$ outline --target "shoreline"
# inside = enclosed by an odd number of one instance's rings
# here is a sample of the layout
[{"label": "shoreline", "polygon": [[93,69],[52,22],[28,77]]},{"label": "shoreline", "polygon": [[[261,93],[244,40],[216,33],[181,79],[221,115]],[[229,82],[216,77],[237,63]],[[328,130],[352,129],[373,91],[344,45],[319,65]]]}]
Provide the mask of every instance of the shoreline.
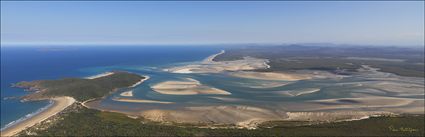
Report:
[{"label": "shoreline", "polygon": [[183,81],[168,81],[157,83],[151,87],[154,91],[160,93],[160,94],[177,95],[190,95],[207,94],[228,95],[232,94],[231,93],[227,91],[223,90],[213,87],[207,86],[202,84],[198,81],[194,79],[189,78],[185,78],[187,79]]},{"label": "shoreline", "polygon": [[203,60],[203,64],[204,63],[216,62],[214,60],[214,58],[220,55],[225,53],[225,50],[221,50],[219,53],[215,54],[212,55]]},{"label": "shoreline", "polygon": [[95,79],[107,76],[114,74],[114,72],[106,72],[102,73],[90,76],[86,77],[84,78],[86,79]]},{"label": "shoreline", "polygon": [[133,88],[141,84],[145,81],[149,79],[151,77],[147,76],[142,76],[146,78],[142,79],[136,83],[129,87],[132,88]]},{"label": "shoreline", "polygon": [[56,97],[54,98],[50,98],[49,100],[53,101],[52,105],[48,107],[40,112],[32,116],[9,127],[8,127],[1,131],[1,136],[13,136],[22,131],[39,123],[55,115],[74,103],[75,99],[71,97]]}]

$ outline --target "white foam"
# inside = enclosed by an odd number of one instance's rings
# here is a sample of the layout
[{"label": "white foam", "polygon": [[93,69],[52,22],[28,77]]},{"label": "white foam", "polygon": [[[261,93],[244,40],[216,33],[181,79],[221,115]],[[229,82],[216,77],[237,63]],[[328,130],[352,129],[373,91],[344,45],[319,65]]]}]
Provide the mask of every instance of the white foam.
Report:
[{"label": "white foam", "polygon": [[3,127],[0,130],[1,131],[2,131],[21,122],[26,120],[40,113],[49,108],[54,104],[53,100],[49,100],[49,104],[47,106],[43,107],[32,113],[26,115],[18,119],[7,124]]}]

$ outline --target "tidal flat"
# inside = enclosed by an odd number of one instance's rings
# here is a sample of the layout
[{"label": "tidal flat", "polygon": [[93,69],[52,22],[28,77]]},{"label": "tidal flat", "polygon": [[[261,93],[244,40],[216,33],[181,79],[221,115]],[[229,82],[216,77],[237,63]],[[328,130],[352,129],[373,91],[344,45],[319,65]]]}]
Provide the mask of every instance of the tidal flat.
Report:
[{"label": "tidal flat", "polygon": [[[387,72],[383,72],[379,69],[364,64],[354,72],[346,75],[319,70],[278,71],[270,72],[252,71],[258,69],[267,69],[269,60],[245,57],[240,60],[226,61],[213,61],[216,56],[226,53],[222,50],[220,53],[212,55],[202,61],[184,65],[160,68],[150,75],[152,81],[147,81],[133,90],[134,95],[128,99],[116,99],[117,94],[103,100],[89,103],[90,108],[124,113],[142,117],[153,121],[162,122],[185,123],[224,124],[232,124],[244,128],[255,128],[261,123],[268,121],[346,121],[366,118],[378,115],[413,114],[422,114],[424,110],[424,91],[423,78],[401,76]],[[166,76],[168,78],[156,79],[154,75]]]}]

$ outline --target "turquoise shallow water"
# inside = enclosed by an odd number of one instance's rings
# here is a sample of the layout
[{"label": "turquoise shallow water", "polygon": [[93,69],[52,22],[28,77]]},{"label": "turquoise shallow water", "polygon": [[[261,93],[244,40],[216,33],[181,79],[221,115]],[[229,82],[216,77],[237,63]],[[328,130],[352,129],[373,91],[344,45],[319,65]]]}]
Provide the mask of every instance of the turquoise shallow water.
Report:
[{"label": "turquoise shallow water", "polygon": [[51,47],[43,46],[13,47],[1,46],[1,127],[3,128],[8,124],[19,119],[28,116],[49,104],[49,101],[26,102],[20,102],[19,97],[30,93],[18,88],[12,88],[10,84],[22,81],[36,80],[43,79],[56,79],[68,77],[84,77],[98,74],[110,70],[127,70],[148,75],[156,73],[150,70],[169,64],[198,61],[212,54],[219,52],[222,47],[215,47],[183,46],[178,46],[53,46]]},{"label": "turquoise shallow water", "polygon": [[[25,80],[50,79],[55,79],[67,77],[84,77],[114,70],[121,70],[149,76],[148,80],[134,88],[124,89],[114,93],[99,103],[99,108],[129,111],[136,111],[152,109],[178,109],[182,107],[197,106],[242,105],[273,109],[281,103],[285,102],[300,103],[313,100],[344,98],[351,97],[351,93],[359,91],[366,91],[368,95],[382,96],[381,92],[385,92],[384,96],[391,97],[399,97],[396,93],[380,90],[376,93],[358,85],[363,82],[370,83],[382,81],[370,79],[370,77],[377,78],[382,77],[387,78],[387,74],[376,73],[370,74],[354,74],[350,76],[339,78],[328,78],[305,80],[295,82],[285,81],[258,80],[234,77],[226,73],[184,74],[178,74],[162,71],[167,68],[196,63],[211,55],[219,52],[223,47],[170,46],[155,47],[151,46],[136,47],[126,46],[121,47],[115,46],[109,47],[57,47],[53,48],[41,47],[2,48],[1,81],[1,126],[5,128],[7,124],[34,112],[48,105],[48,101],[32,102],[20,102],[19,97],[29,93],[18,88],[11,88],[10,84]],[[151,85],[170,80],[182,80],[186,78],[191,78],[199,81],[205,85],[228,91],[232,95],[171,95],[161,94],[152,90]],[[136,103],[121,102],[113,101],[113,97],[122,97],[118,94],[133,89],[134,99],[142,99],[175,102],[174,104]],[[299,96],[292,96],[282,95],[282,92],[292,91],[296,93],[308,89],[321,89],[316,92]],[[394,76],[394,82],[423,83],[423,78],[405,78]],[[260,88],[265,84],[271,83],[286,84],[285,86],[281,86],[269,88]],[[423,99],[423,95],[403,96],[403,98]],[[216,98],[231,98],[233,101],[225,101]]]},{"label": "turquoise shallow water", "polygon": [[[346,98],[352,97],[352,93],[359,93],[356,91],[368,91],[372,89],[361,86],[357,86],[361,83],[366,83],[381,82],[381,80],[368,80],[368,74],[360,74],[354,73],[350,76],[346,76],[340,75],[337,77],[303,80],[294,82],[288,81],[268,80],[264,80],[241,78],[231,76],[227,73],[184,74],[179,74],[162,71],[176,64],[170,64],[159,67],[152,68],[134,67],[126,67],[120,68],[142,75],[148,75],[150,78],[142,84],[132,89],[123,89],[104,100],[100,101],[98,108],[135,112],[142,110],[157,109],[181,109],[182,107],[201,106],[239,105],[273,109],[273,107],[283,102],[300,103],[315,100]],[[207,95],[171,95],[161,94],[153,90],[151,87],[158,83],[171,80],[183,80],[186,78],[191,78],[199,81],[204,85],[228,91],[232,95],[215,95],[211,94]],[[125,98],[118,94],[129,90],[133,90],[133,99],[154,100],[159,101],[174,102],[174,104],[162,104],[140,103],[118,102],[111,99],[116,97]],[[319,89],[319,91],[309,94],[305,94],[298,96],[292,96],[282,95],[282,92],[289,91],[293,91],[297,93],[304,90],[310,90],[312,89]],[[260,88],[263,83],[282,83],[287,85],[268,88]],[[377,89],[380,91],[386,92],[384,96],[389,97],[399,97],[397,94]],[[424,95],[420,96],[408,96],[405,98],[411,98],[422,99]],[[375,96],[383,96],[381,94],[371,92],[367,95]],[[97,68],[100,70],[106,71],[113,70],[112,68]],[[217,98],[231,98],[231,101],[216,99]],[[423,83],[423,79],[414,79],[419,83]],[[385,74],[375,77],[386,77],[387,74]],[[396,82],[401,80],[396,79]]]}]

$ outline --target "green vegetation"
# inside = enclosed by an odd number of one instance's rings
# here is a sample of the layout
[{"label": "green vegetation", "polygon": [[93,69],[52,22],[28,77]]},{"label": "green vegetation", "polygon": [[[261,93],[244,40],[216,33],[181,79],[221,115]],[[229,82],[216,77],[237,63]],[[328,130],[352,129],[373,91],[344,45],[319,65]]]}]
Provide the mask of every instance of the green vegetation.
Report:
[{"label": "green vegetation", "polygon": [[18,87],[29,88],[33,90],[40,90],[41,92],[34,93],[24,97],[24,99],[40,99],[48,97],[59,96],[70,96],[74,98],[79,101],[84,101],[89,99],[102,97],[114,90],[131,86],[139,81],[145,77],[134,74],[126,72],[115,72],[114,74],[94,79],[69,78],[62,79],[56,80],[43,80],[28,82],[21,82],[15,85]]},{"label": "green vegetation", "polygon": [[329,123],[310,125],[305,125],[306,122],[288,122],[282,121],[270,122],[262,124],[259,129],[252,130],[242,129],[215,129],[197,128],[193,126],[180,126],[166,125],[149,121],[142,119],[133,119],[122,114],[110,112],[104,112],[80,107],[74,108],[70,111],[63,113],[57,121],[52,123],[48,126],[42,127],[43,126],[37,126],[30,128],[25,131],[20,133],[20,135],[27,135],[24,133],[29,133],[40,136],[424,136],[424,115],[409,115],[394,117],[376,117],[364,120],[347,122]]},{"label": "green vegetation", "polygon": [[384,72],[394,73],[402,76],[423,77],[425,73],[424,64],[424,50],[419,48],[380,47],[356,47],[352,46],[334,47],[309,46],[295,45],[290,45],[288,46],[253,46],[249,47],[228,49],[225,53],[218,56],[213,60],[218,61],[241,59],[246,56],[269,59],[271,68],[266,70],[258,70],[261,71],[284,71],[308,69],[313,70],[324,70],[339,73],[343,73],[344,71],[352,72],[361,67],[361,65],[369,65],[373,67],[379,68]]}]

